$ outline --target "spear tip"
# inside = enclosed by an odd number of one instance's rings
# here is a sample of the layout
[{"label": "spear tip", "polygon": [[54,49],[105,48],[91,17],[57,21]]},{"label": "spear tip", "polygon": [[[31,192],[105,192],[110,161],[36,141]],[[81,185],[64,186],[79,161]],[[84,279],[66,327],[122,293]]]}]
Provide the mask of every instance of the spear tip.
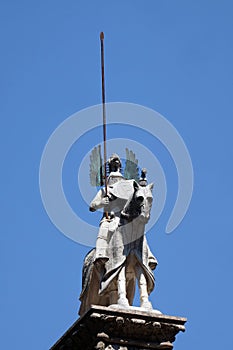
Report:
[{"label": "spear tip", "polygon": [[100,40],[103,40],[104,38],[104,32],[101,32],[100,35]]}]

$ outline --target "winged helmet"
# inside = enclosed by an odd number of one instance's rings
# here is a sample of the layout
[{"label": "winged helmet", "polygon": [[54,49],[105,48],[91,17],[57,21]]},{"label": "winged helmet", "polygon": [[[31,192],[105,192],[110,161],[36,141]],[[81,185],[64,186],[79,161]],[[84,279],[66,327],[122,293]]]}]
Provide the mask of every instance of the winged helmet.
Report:
[{"label": "winged helmet", "polygon": [[[101,153],[101,147],[99,144],[98,146],[94,148],[91,152],[90,157],[90,181],[91,185],[96,187],[103,186],[104,182],[104,168],[103,159]],[[138,183],[139,179],[139,173],[138,160],[136,157],[135,153],[127,148],[125,150],[125,158],[122,163],[123,167],[122,172],[125,179],[133,179],[137,181]],[[109,172],[105,175],[109,176]]]}]

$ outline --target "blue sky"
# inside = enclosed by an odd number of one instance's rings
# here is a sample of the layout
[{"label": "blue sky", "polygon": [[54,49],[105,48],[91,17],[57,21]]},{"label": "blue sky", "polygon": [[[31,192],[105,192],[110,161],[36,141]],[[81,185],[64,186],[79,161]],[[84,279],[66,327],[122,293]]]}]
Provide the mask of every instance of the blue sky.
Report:
[{"label": "blue sky", "polygon": [[[2,158],[1,181],[1,252],[0,256],[1,278],[1,344],[4,349],[20,349],[47,350],[77,318],[78,298],[80,292],[82,261],[89,248],[73,242],[60,233],[49,219],[41,201],[38,176],[41,156],[48,138],[58,125],[75,112],[101,102],[99,32],[105,31],[106,75],[106,97],[108,102],[120,101],[140,104],[158,111],[172,123],[183,137],[192,159],[195,177],[193,198],[188,212],[181,224],[170,236],[165,234],[165,227],[174,203],[177,187],[176,171],[171,159],[162,146],[154,141],[154,152],[164,168],[168,186],[168,194],[165,208],[158,222],[148,236],[151,248],[159,260],[159,266],[155,273],[157,285],[151,297],[154,307],[167,314],[188,317],[187,331],[176,338],[175,349],[230,348],[231,320],[233,286],[232,271],[233,226],[232,207],[233,196],[232,179],[233,172],[232,159],[233,154],[232,139],[233,24],[232,19],[233,5],[231,1],[197,0],[102,1],[1,1],[1,86],[1,142]],[[78,213],[80,204],[76,198],[75,178],[79,160],[75,158],[75,147],[64,165],[64,186],[68,198]],[[135,133],[135,140],[143,141],[143,135]],[[85,220],[93,220],[87,208]]]}]

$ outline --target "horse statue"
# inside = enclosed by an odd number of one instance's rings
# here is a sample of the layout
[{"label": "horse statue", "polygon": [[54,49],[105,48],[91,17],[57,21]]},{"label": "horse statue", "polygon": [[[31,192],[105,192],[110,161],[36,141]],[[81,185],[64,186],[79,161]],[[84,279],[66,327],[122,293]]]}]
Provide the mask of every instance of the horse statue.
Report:
[{"label": "horse statue", "polygon": [[90,210],[93,211],[102,206],[110,213],[108,219],[104,218],[101,222],[96,247],[87,254],[84,260],[82,279],[82,291],[80,295],[81,304],[79,314],[82,315],[90,308],[92,304],[106,306],[115,305],[115,307],[127,307],[132,306],[137,280],[140,294],[140,307],[146,309],[153,309],[148,297],[155,285],[153,272],[157,264],[157,260],[152,254],[148,245],[145,234],[145,225],[149,221],[153,198],[152,193],[153,184],[145,185],[145,180],[142,186],[134,180],[127,180],[120,178],[118,173],[119,181],[109,184],[109,192],[107,197],[102,188],[99,192],[91,204]]}]

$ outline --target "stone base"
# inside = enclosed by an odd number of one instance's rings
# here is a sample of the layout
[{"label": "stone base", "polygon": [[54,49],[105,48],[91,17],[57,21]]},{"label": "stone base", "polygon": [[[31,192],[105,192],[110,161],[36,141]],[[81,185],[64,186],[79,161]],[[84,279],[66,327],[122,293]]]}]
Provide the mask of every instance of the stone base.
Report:
[{"label": "stone base", "polygon": [[126,309],[98,306],[93,305],[86,314],[79,318],[61,338],[57,342],[50,350],[128,350],[164,349],[165,350],[172,349],[176,334],[181,331],[185,332],[185,326],[186,318],[163,315],[154,310],[147,311],[133,308]]}]

